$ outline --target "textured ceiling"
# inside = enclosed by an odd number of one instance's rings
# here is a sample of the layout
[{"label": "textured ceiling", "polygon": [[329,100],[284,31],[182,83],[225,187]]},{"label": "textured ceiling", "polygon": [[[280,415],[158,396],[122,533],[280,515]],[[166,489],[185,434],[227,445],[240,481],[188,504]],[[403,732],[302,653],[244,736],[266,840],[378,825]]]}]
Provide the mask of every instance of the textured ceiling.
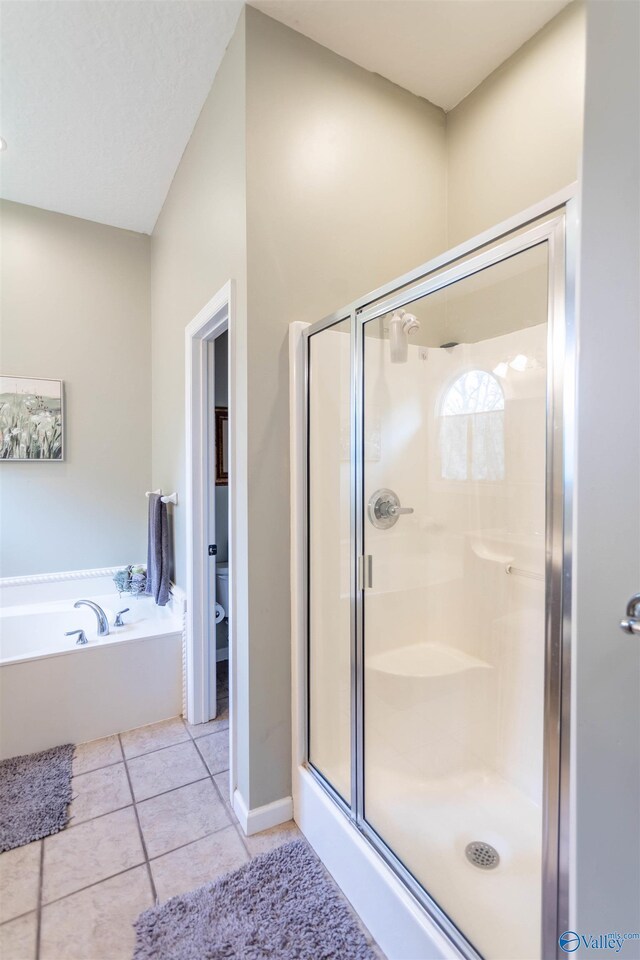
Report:
[{"label": "textured ceiling", "polygon": [[70,2],[55,0],[6,0],[0,6],[1,59],[0,134],[9,146],[0,156],[0,194],[8,199],[141,232],[151,231],[241,11],[242,0],[199,2],[188,0],[98,0]]},{"label": "textured ceiling", "polygon": [[[0,195],[8,199],[141,232],[151,232],[243,5],[241,0],[1,0],[0,5],[0,134],[9,146],[0,156]],[[561,9],[567,0],[255,0],[253,5],[340,54],[449,110]]]},{"label": "textured ceiling", "polygon": [[448,111],[452,108],[561,10],[569,0],[250,0],[251,5],[366,69],[379,74]]}]

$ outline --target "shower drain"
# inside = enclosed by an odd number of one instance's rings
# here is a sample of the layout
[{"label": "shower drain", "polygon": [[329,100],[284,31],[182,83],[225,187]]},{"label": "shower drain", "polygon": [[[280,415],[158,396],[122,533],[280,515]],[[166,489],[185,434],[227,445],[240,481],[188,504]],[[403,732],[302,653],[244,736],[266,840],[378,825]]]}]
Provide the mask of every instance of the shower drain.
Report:
[{"label": "shower drain", "polygon": [[485,870],[495,869],[499,865],[500,859],[499,853],[491,844],[481,841],[473,841],[468,844],[465,849],[465,854],[470,863],[479,868]]}]

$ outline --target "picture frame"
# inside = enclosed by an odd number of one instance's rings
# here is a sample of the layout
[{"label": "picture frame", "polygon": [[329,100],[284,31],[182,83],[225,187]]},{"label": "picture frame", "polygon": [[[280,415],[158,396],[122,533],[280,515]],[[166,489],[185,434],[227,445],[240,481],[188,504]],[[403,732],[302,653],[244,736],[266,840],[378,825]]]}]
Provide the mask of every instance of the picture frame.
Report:
[{"label": "picture frame", "polygon": [[63,462],[65,457],[65,434],[64,381],[55,379],[0,375],[0,460],[6,462]]},{"label": "picture frame", "polygon": [[215,437],[216,465],[215,486],[228,486],[228,407],[215,407]]}]

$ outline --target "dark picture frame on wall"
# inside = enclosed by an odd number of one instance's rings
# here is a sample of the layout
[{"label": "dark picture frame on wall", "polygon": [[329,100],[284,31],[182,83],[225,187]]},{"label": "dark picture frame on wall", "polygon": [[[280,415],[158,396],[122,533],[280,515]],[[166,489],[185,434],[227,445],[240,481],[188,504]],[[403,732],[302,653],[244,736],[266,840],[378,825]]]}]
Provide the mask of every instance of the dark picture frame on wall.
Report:
[{"label": "dark picture frame on wall", "polygon": [[216,458],[216,473],[215,482],[216,486],[224,486],[228,485],[228,407],[215,407],[215,436]]}]

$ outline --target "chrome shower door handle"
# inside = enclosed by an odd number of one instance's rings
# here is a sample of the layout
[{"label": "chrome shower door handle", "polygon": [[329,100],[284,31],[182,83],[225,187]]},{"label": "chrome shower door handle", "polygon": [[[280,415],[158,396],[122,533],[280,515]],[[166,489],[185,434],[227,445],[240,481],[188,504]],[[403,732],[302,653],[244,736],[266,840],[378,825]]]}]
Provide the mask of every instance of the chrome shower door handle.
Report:
[{"label": "chrome shower door handle", "polygon": [[625,619],[620,621],[620,628],[626,633],[633,635],[640,635],[640,592],[631,598],[627,605]]}]

